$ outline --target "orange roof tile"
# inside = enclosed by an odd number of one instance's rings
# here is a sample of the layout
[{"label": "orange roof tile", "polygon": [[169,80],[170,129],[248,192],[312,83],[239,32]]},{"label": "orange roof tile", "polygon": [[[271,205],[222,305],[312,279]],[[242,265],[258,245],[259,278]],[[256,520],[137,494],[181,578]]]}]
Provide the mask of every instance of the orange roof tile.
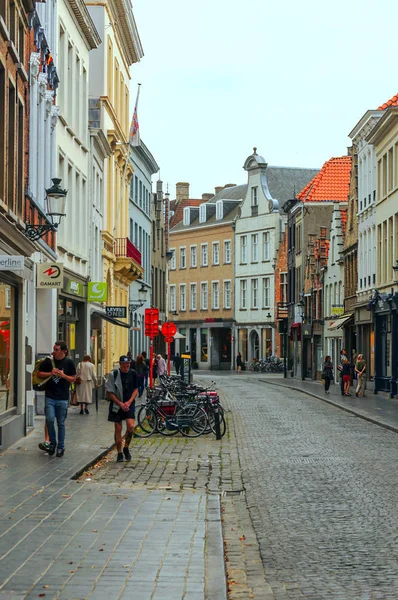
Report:
[{"label": "orange roof tile", "polygon": [[377,110],[383,110],[391,106],[398,106],[398,94],[397,94],[394,96],[389,100],[380,106],[379,106]]},{"label": "orange roof tile", "polygon": [[175,212],[170,222],[170,229],[176,225],[183,220],[184,207],[193,206],[197,207],[204,202],[203,199],[183,199],[178,204],[175,200],[170,202],[170,210],[174,210]]},{"label": "orange roof tile", "polygon": [[297,199],[303,202],[322,202],[326,201],[343,202],[348,200],[350,179],[351,163],[351,157],[346,156],[335,157],[325,162],[322,168],[319,172],[303,189],[297,196]]}]

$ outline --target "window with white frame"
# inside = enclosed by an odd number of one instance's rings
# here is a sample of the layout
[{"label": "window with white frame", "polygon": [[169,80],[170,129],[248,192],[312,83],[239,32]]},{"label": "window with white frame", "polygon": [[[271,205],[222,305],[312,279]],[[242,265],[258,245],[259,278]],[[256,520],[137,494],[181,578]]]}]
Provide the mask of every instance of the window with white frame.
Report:
[{"label": "window with white frame", "polygon": [[194,245],[190,247],[190,264],[191,268],[196,268],[197,266],[197,247],[198,246]]},{"label": "window with white frame", "polygon": [[231,263],[231,242],[230,240],[226,240],[225,242],[224,240],[224,263],[229,264]]},{"label": "window with white frame", "polygon": [[212,308],[215,309],[219,309],[219,295],[220,297],[219,288],[219,283],[218,281],[214,281],[213,283],[212,281]]},{"label": "window with white frame", "polygon": [[288,274],[286,273],[280,273],[280,301],[286,303],[287,301],[287,290]]},{"label": "window with white frame", "polygon": [[216,220],[219,220],[223,218],[223,202],[222,200],[218,200],[216,203]]},{"label": "window with white frame", "polygon": [[176,268],[176,253],[174,248],[170,248],[170,251],[172,254],[170,261],[170,270],[175,270]]},{"label": "window with white frame", "polygon": [[206,222],[206,206],[205,204],[201,204],[199,208],[199,222],[202,223]]},{"label": "window with white frame", "polygon": [[251,188],[251,206],[258,206],[258,190],[257,186],[255,186]]},{"label": "window with white frame", "polygon": [[224,283],[224,295],[223,293],[224,301],[224,308],[226,309],[230,309],[231,307],[232,293],[232,284],[230,280],[225,280]]},{"label": "window with white frame", "polygon": [[258,235],[257,233],[251,235],[251,244],[252,258],[252,262],[258,262]]},{"label": "window with white frame", "polygon": [[186,311],[186,284],[180,284],[180,307],[179,305],[180,311]]},{"label": "window with white frame", "polygon": [[215,265],[219,265],[219,253],[220,255],[219,249],[220,247],[219,242],[213,242],[212,245],[212,264]]},{"label": "window with white frame", "polygon": [[186,267],[186,247],[181,247],[180,250],[180,269],[185,269]]},{"label": "window with white frame", "polygon": [[197,284],[195,283],[191,283],[190,286],[190,310],[192,311],[196,311],[197,309]]},{"label": "window with white frame", "polygon": [[242,309],[246,309],[247,307],[247,280],[244,279],[240,281],[240,308]]},{"label": "window with white frame", "polygon": [[208,244],[206,243],[202,244],[201,245],[201,266],[208,266]]},{"label": "window with white frame", "polygon": [[258,308],[258,279],[256,278],[251,280],[251,306],[254,310]]},{"label": "window with white frame", "polygon": [[206,282],[202,282],[201,285],[201,310],[207,310],[208,308],[208,283]]},{"label": "window with white frame", "polygon": [[188,226],[190,223],[190,208],[188,207],[184,207],[183,216],[183,225]]},{"label": "window with white frame", "polygon": [[264,232],[263,235],[263,260],[265,261],[270,260],[270,232]]},{"label": "window with white frame", "polygon": [[170,308],[170,312],[175,312],[176,310],[176,286],[174,285],[170,285],[169,288]]},{"label": "window with white frame", "polygon": [[269,308],[270,306],[270,278],[266,277],[267,278],[263,278],[263,308]]},{"label": "window with white frame", "polygon": [[241,263],[247,263],[247,237],[246,235],[242,235],[241,238]]}]

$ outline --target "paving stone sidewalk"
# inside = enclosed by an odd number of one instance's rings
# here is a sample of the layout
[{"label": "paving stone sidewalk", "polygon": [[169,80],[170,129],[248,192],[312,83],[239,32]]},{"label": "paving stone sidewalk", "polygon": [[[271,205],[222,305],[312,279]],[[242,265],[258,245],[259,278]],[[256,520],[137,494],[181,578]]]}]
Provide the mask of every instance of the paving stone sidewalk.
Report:
[{"label": "paving stone sidewalk", "polygon": [[[80,599],[109,600],[135,597],[139,600],[180,600],[210,600],[248,598],[267,600],[273,598],[266,583],[257,542],[246,505],[234,432],[234,415],[228,414],[229,431],[220,443],[212,436],[189,439],[178,436],[169,439],[158,436],[145,440],[133,439],[131,463],[116,463],[112,445],[113,428],[106,420],[107,403],[101,401],[99,414],[81,415],[72,407],[67,422],[66,452],[63,458],[50,457],[36,448],[45,422],[41,419],[35,431],[0,455],[0,599],[14,600],[38,598],[68,600]],[[102,458],[93,468],[81,469],[102,454]],[[77,481],[70,478],[81,472]]]},{"label": "paving stone sidewalk", "polygon": [[285,379],[282,375],[270,375],[272,376],[253,374],[258,376],[259,380],[265,383],[289,388],[300,391],[334,405],[357,416],[396,432],[398,432],[398,399],[391,398],[385,393],[373,394],[373,382],[367,382],[367,389],[364,397],[355,397],[355,386],[350,387],[351,397],[346,397],[342,396],[340,390],[340,386],[335,384],[330,387],[330,394],[325,394],[324,389],[320,381],[305,380],[289,377]]}]

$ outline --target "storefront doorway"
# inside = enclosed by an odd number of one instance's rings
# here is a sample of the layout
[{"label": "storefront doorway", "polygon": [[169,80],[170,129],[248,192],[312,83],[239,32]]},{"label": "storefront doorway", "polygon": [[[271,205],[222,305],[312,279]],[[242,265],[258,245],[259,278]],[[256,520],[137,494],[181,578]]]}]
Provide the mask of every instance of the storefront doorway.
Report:
[{"label": "storefront doorway", "polygon": [[17,288],[7,283],[0,280],[0,416],[17,405],[15,359],[16,316],[17,296]]}]

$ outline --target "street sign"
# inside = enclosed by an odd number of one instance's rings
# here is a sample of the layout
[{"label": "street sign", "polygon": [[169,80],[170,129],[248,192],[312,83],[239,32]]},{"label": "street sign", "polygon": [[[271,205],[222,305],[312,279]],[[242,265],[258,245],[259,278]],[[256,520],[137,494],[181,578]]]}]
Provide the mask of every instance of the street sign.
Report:
[{"label": "street sign", "polygon": [[162,334],[166,337],[173,337],[177,331],[177,328],[175,324],[171,322],[165,322],[161,327]]},{"label": "street sign", "polygon": [[145,309],[145,336],[152,338],[158,336],[159,332],[159,310],[155,308],[151,308],[149,309]]},{"label": "street sign", "polygon": [[127,314],[127,308],[123,306],[107,306],[105,309],[108,316],[115,318],[126,318]]},{"label": "street sign", "polygon": [[46,262],[44,263],[37,264],[37,283],[36,287],[41,288],[52,287],[61,289],[63,285],[63,263],[56,263]]}]

